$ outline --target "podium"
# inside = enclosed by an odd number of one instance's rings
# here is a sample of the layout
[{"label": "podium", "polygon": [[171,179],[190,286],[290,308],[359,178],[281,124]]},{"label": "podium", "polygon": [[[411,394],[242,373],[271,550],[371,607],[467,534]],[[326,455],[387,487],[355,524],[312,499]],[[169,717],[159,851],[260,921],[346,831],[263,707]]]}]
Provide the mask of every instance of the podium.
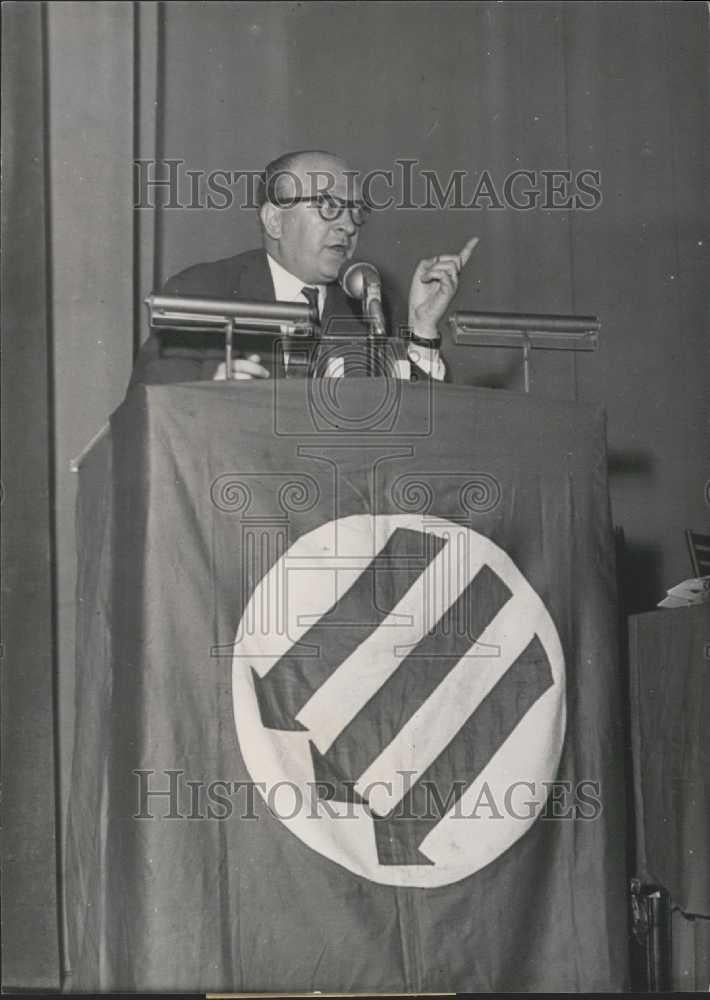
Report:
[{"label": "podium", "polygon": [[495,991],[617,991],[627,984],[621,697],[603,413],[590,407],[504,392],[374,378],[135,386],[79,469],[77,722],[65,877],[73,990],[410,992]]}]

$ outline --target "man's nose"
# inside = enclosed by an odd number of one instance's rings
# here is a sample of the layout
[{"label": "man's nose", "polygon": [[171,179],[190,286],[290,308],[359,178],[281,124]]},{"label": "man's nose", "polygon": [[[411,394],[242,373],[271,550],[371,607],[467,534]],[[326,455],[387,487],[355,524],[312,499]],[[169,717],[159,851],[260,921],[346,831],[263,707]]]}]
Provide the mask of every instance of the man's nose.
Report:
[{"label": "man's nose", "polygon": [[345,234],[350,237],[356,232],[357,228],[352,220],[351,211],[349,208],[345,208],[343,212],[336,222],[336,228]]}]

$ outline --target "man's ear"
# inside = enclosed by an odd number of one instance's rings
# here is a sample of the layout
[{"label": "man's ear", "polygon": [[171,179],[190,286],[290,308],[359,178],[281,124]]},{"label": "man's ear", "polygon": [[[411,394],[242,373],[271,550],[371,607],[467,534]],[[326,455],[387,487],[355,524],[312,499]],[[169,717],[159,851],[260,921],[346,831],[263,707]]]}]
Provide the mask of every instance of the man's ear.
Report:
[{"label": "man's ear", "polygon": [[268,236],[273,239],[279,239],[282,234],[282,217],[280,208],[267,201],[261,206],[260,213],[260,218],[263,229]]}]

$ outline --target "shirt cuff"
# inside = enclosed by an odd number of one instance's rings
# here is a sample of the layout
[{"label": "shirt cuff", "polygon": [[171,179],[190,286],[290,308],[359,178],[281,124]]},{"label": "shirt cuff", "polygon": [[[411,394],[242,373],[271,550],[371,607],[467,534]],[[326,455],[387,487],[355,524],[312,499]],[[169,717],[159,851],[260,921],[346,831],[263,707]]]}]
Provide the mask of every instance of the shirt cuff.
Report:
[{"label": "shirt cuff", "polygon": [[428,348],[418,345],[410,344],[408,347],[408,357],[413,364],[432,378],[438,381],[443,381],[446,374],[446,368],[445,363],[438,348]]}]

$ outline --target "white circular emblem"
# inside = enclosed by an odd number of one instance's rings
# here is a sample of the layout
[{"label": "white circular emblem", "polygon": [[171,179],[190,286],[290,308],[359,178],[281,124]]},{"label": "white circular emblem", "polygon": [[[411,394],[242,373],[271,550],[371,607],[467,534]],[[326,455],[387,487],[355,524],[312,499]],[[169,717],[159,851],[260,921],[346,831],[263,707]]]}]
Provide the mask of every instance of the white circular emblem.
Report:
[{"label": "white circular emblem", "polygon": [[245,609],[233,649],[233,703],[238,740],[249,774],[272,811],[305,845],[358,875],[382,884],[424,888],[446,885],[475,873],[513,845],[538,818],[559,763],[565,729],[564,658],[556,628],[543,602],[507,554],[487,538],[465,526],[432,516],[406,515],[355,515],[329,522],[299,538],[259,581]]}]

